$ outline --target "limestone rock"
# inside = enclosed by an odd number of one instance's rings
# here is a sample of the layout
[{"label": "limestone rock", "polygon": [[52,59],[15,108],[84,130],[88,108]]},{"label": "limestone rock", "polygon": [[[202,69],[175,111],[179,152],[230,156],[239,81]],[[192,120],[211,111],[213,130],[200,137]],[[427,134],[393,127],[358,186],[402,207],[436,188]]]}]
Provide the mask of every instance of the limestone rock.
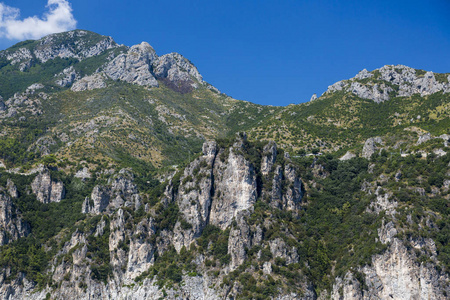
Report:
[{"label": "limestone rock", "polygon": [[361,98],[373,100],[374,102],[379,103],[390,99],[389,93],[390,93],[394,90],[383,83],[379,85],[380,84],[369,85],[365,85],[358,82],[352,82],[349,89],[352,93]]},{"label": "limestone rock", "polygon": [[[89,35],[88,31],[78,30],[66,32],[49,35],[41,39],[35,48],[33,53],[36,58],[43,63],[49,60],[57,57],[64,58],[76,58],[80,60],[98,55],[106,50],[118,47],[118,46],[111,37],[99,36],[99,41],[93,45],[89,40]],[[75,43],[60,43],[61,39],[69,41],[74,39]]]},{"label": "limestone rock", "polygon": [[130,48],[126,54],[121,54],[112,60],[104,69],[105,74],[114,80],[119,80],[140,85],[152,87],[157,87],[158,83],[151,72],[151,65],[153,61],[157,59],[156,52],[148,43],[144,42]]},{"label": "limestone rock", "polygon": [[76,172],[76,175],[75,173],[74,177],[79,178],[83,180],[90,179],[91,177],[92,176],[87,167],[84,167],[84,168]]},{"label": "limestone rock", "polygon": [[26,70],[26,66],[31,63],[31,62],[33,58],[31,51],[29,49],[22,47],[13,52],[8,51],[6,55],[6,59],[9,60],[11,65],[21,64],[20,69],[22,72]]},{"label": "limestone rock", "polygon": [[270,205],[273,207],[281,209],[283,207],[282,198],[282,188],[283,174],[282,167],[278,165],[275,169],[274,174],[274,176],[272,182],[272,190],[271,201]]},{"label": "limestone rock", "polygon": [[36,196],[37,200],[43,203],[60,202],[65,196],[65,189],[63,183],[59,181],[52,180],[49,170],[45,169],[37,175],[33,181],[31,185],[32,191]]},{"label": "limestone rock", "polygon": [[70,66],[62,71],[62,72],[54,76],[58,78],[55,82],[58,85],[64,87],[70,86],[74,81],[79,79],[79,76],[75,70],[73,66]]},{"label": "limestone rock", "polygon": [[141,222],[137,224],[136,229],[132,238],[130,242],[130,249],[128,253],[127,269],[125,277],[133,279],[139,275],[143,272],[148,270],[151,265],[152,265],[155,251],[156,250],[155,246],[148,242],[149,238],[156,233],[153,223],[153,218],[147,218],[149,219],[144,218]]},{"label": "limestone rock", "polygon": [[230,231],[228,246],[228,252],[231,257],[230,270],[232,271],[238,268],[245,260],[247,256],[246,249],[250,249],[252,245],[251,240],[250,229],[247,223],[243,219],[241,214],[236,218],[237,222],[237,226],[232,228]]},{"label": "limestone rock", "polygon": [[268,175],[272,168],[276,160],[277,152],[277,146],[275,142],[272,141],[265,145],[263,149],[264,155],[262,159],[261,168],[261,172],[264,176]]},{"label": "limestone rock", "polygon": [[369,78],[375,76],[371,73],[367,71],[369,70],[366,69],[364,69],[358,73],[355,77],[357,79],[363,80],[364,79]]},{"label": "limestone rock", "polygon": [[336,282],[333,286],[333,290],[331,296],[332,299],[340,299],[351,300],[364,299],[363,297],[362,288],[360,282],[354,278],[353,273],[349,271],[346,274],[344,279],[338,278],[337,277]]},{"label": "limestone rock", "polygon": [[121,169],[119,173],[110,178],[107,185],[98,185],[93,188],[90,198],[86,198],[82,207],[82,212],[85,213],[99,214],[107,211],[109,212],[120,207],[125,206],[136,209],[140,207],[141,203],[141,199],[136,186],[134,183],[134,175],[127,169]]},{"label": "limestone rock", "polygon": [[4,103],[2,98],[0,98],[0,113],[7,110],[7,108],[5,104],[6,103]]},{"label": "limestone rock", "polygon": [[107,189],[109,188],[102,186],[98,185],[96,186],[95,186],[91,194],[91,195],[90,199],[86,198],[84,203],[83,206],[83,213],[94,213],[96,214],[101,213],[106,210],[109,204],[110,200],[110,189]]},{"label": "limestone rock", "polygon": [[217,146],[215,142],[205,142],[203,146],[203,155],[193,162],[184,170],[184,175],[180,178],[181,182],[177,199],[177,203],[183,216],[184,221],[188,222],[193,227],[188,229],[180,228],[181,224],[177,224],[174,233],[174,242],[175,248],[179,251],[182,246],[188,247],[193,240],[200,235],[209,220],[212,200],[213,188],[213,169],[216,158],[217,150]]},{"label": "limestone rock", "polygon": [[51,152],[51,147],[57,144],[57,142],[50,136],[42,136],[28,148],[28,151],[38,153],[42,156],[49,155]]},{"label": "limestone rock", "polygon": [[30,232],[30,228],[29,224],[23,221],[18,211],[12,201],[10,196],[0,191],[0,246],[5,245],[19,238],[27,236]]},{"label": "limestone rock", "polygon": [[242,155],[235,153],[237,151],[233,146],[229,151],[229,155],[226,162],[220,160],[215,164],[214,171],[214,175],[216,186],[215,200],[211,206],[210,220],[211,224],[215,225],[223,229],[227,228],[231,223],[233,219],[239,212],[251,209],[256,201],[257,194],[256,185],[256,176],[254,168]]},{"label": "limestone rock", "polygon": [[272,254],[273,258],[277,258],[277,257],[285,259],[287,264],[296,263],[298,263],[299,259],[298,253],[296,248],[294,247],[290,247],[285,243],[283,239],[279,238],[276,239],[269,242],[269,244],[270,250]]},{"label": "limestone rock", "polygon": [[339,158],[339,160],[344,161],[349,160],[357,156],[353,153],[349,151],[347,151],[345,155]]},{"label": "limestone rock", "polygon": [[315,93],[311,96],[310,101],[311,102],[315,100],[318,99],[317,94]]},{"label": "limestone rock", "polygon": [[351,92],[359,97],[372,100],[378,103],[389,100],[392,96],[407,97],[417,94],[424,96],[433,94],[441,91],[445,93],[450,92],[450,83],[446,82],[441,82],[437,80],[433,72],[426,72],[425,75],[418,75],[415,69],[401,65],[387,65],[370,72],[364,69],[353,78],[346,80],[340,81],[328,87],[327,93],[331,93],[339,91]]},{"label": "limestone rock", "polygon": [[419,136],[418,140],[416,144],[417,145],[419,145],[427,141],[432,139],[432,137],[430,133],[426,133],[424,134]]},{"label": "limestone rock", "polygon": [[18,198],[19,194],[16,186],[12,180],[8,178],[6,188],[11,198]]},{"label": "limestone rock", "polygon": [[362,152],[362,157],[367,158],[365,159],[370,159],[371,156],[379,150],[378,144],[383,144],[383,143],[382,139],[379,137],[373,137],[375,138],[371,138],[367,139],[364,145]]},{"label": "limestone rock", "polygon": [[204,83],[202,77],[195,66],[187,59],[181,55],[177,53],[172,53],[161,56],[153,62],[153,71],[155,75],[158,79],[163,79],[170,84],[171,87],[176,87],[179,91],[184,92],[196,87],[196,84],[193,79],[194,79],[200,83]]},{"label": "limestone rock", "polygon": [[94,75],[84,77],[81,79],[77,81],[72,85],[71,90],[75,92],[98,89],[107,87],[107,86],[102,75],[98,73],[92,74]]}]

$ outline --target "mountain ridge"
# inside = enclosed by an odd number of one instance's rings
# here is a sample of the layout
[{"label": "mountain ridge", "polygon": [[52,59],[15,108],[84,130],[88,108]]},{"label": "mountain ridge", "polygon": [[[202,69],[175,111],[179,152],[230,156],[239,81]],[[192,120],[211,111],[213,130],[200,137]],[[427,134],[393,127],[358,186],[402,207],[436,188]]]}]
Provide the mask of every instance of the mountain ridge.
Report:
[{"label": "mountain ridge", "polygon": [[160,56],[146,42],[130,47],[118,45],[111,38],[84,31],[73,31],[22,43],[0,53],[0,109],[0,296],[6,299],[100,298],[197,299],[401,299],[446,299],[450,293],[450,228],[450,171],[450,102],[448,75],[431,73],[402,66],[386,66],[331,85],[328,91],[312,102],[281,107],[260,105],[232,99],[205,82],[194,65],[176,52]]}]

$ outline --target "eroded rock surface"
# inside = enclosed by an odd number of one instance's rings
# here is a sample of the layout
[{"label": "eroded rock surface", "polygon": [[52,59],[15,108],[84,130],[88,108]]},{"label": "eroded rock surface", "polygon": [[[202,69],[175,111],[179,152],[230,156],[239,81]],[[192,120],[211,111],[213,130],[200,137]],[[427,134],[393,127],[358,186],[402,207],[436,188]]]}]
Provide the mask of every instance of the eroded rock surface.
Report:
[{"label": "eroded rock surface", "polygon": [[65,196],[65,189],[62,181],[56,180],[52,180],[50,172],[48,169],[45,169],[37,175],[33,181],[31,185],[32,192],[36,195],[37,200],[43,203],[60,202]]}]

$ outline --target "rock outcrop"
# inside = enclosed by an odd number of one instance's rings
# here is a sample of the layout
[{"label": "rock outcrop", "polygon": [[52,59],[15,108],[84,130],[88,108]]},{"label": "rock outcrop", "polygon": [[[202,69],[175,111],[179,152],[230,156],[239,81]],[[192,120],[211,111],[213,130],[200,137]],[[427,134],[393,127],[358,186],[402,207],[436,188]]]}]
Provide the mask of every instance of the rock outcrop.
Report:
[{"label": "rock outcrop", "polygon": [[58,180],[52,180],[50,172],[48,169],[45,169],[36,176],[31,185],[32,192],[36,195],[37,200],[43,203],[60,202],[65,196],[65,189],[62,181]]},{"label": "rock outcrop", "polygon": [[0,190],[0,247],[7,244],[22,237],[26,237],[30,232],[30,228],[29,224],[23,221],[10,196]]},{"label": "rock outcrop", "polygon": [[[395,237],[397,233],[392,222],[383,226],[379,231],[380,239],[383,243],[391,245],[384,254],[373,256],[371,266],[366,266],[357,271],[364,275],[364,287],[361,281],[356,280],[354,275],[351,271],[346,274],[344,279],[338,278],[333,287],[332,298],[345,300],[352,299],[359,300],[370,299],[447,299],[450,288],[448,275],[437,269],[431,263],[418,263],[415,258],[415,254],[408,250],[404,243]],[[429,241],[417,246],[416,250],[422,247],[428,247],[431,251],[435,253],[435,247],[433,241]]]},{"label": "rock outcrop", "polygon": [[421,96],[427,96],[439,92],[450,93],[450,81],[441,81],[437,80],[433,72],[428,72],[422,73],[418,70],[402,65],[386,65],[379,69],[369,72],[365,69],[358,73],[355,77],[348,80],[340,81],[328,87],[328,90],[324,93],[331,93],[339,91],[343,91],[350,92],[361,98],[373,100],[377,103],[383,102],[395,97],[408,97],[418,93]]},{"label": "rock outcrop", "polygon": [[97,73],[90,76],[86,76],[79,80],[74,83],[71,88],[72,91],[77,92],[89,90],[99,89],[107,87],[107,85],[104,78],[102,74]]},{"label": "rock outcrop", "polygon": [[74,81],[79,79],[79,75],[78,74],[75,70],[73,66],[70,66],[62,71],[62,72],[54,76],[58,78],[58,79],[54,82],[60,86],[65,87],[70,86]]},{"label": "rock outcrop", "polygon": [[380,145],[384,144],[383,143],[382,139],[379,137],[373,137],[375,138],[371,138],[367,139],[364,145],[361,156],[367,159],[370,159],[373,154],[380,150],[379,144]]},{"label": "rock outcrop", "polygon": [[133,181],[134,175],[127,169],[122,169],[116,175],[109,179],[107,185],[98,185],[93,188],[90,198],[86,198],[82,206],[82,213],[99,214],[108,211],[108,212],[121,207],[122,206],[131,207],[135,209],[139,208],[141,204],[141,199],[136,186]]},{"label": "rock outcrop", "polygon": [[127,53],[121,54],[112,60],[106,67],[104,71],[107,76],[114,80],[120,80],[131,83],[152,87],[158,86],[158,82],[151,72],[151,64],[157,57],[155,50],[147,43],[143,42],[130,48]]}]

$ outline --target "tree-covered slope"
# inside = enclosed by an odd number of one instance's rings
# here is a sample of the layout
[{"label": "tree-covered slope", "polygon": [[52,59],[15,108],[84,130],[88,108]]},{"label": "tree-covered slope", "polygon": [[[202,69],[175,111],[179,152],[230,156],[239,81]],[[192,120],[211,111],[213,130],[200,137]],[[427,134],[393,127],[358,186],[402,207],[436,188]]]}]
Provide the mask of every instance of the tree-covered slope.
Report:
[{"label": "tree-covered slope", "polygon": [[370,72],[364,69],[354,77],[331,85],[323,95],[311,102],[284,107],[264,106],[233,99],[205,82],[193,63],[176,52],[160,56],[146,42],[130,47],[118,45],[111,38],[81,30],[47,36],[39,41],[26,41],[0,52],[0,253],[0,295],[6,299],[99,299],[104,298],[195,299],[446,299],[449,294],[450,247],[449,243],[450,171],[449,76],[400,66],[386,66]]}]

